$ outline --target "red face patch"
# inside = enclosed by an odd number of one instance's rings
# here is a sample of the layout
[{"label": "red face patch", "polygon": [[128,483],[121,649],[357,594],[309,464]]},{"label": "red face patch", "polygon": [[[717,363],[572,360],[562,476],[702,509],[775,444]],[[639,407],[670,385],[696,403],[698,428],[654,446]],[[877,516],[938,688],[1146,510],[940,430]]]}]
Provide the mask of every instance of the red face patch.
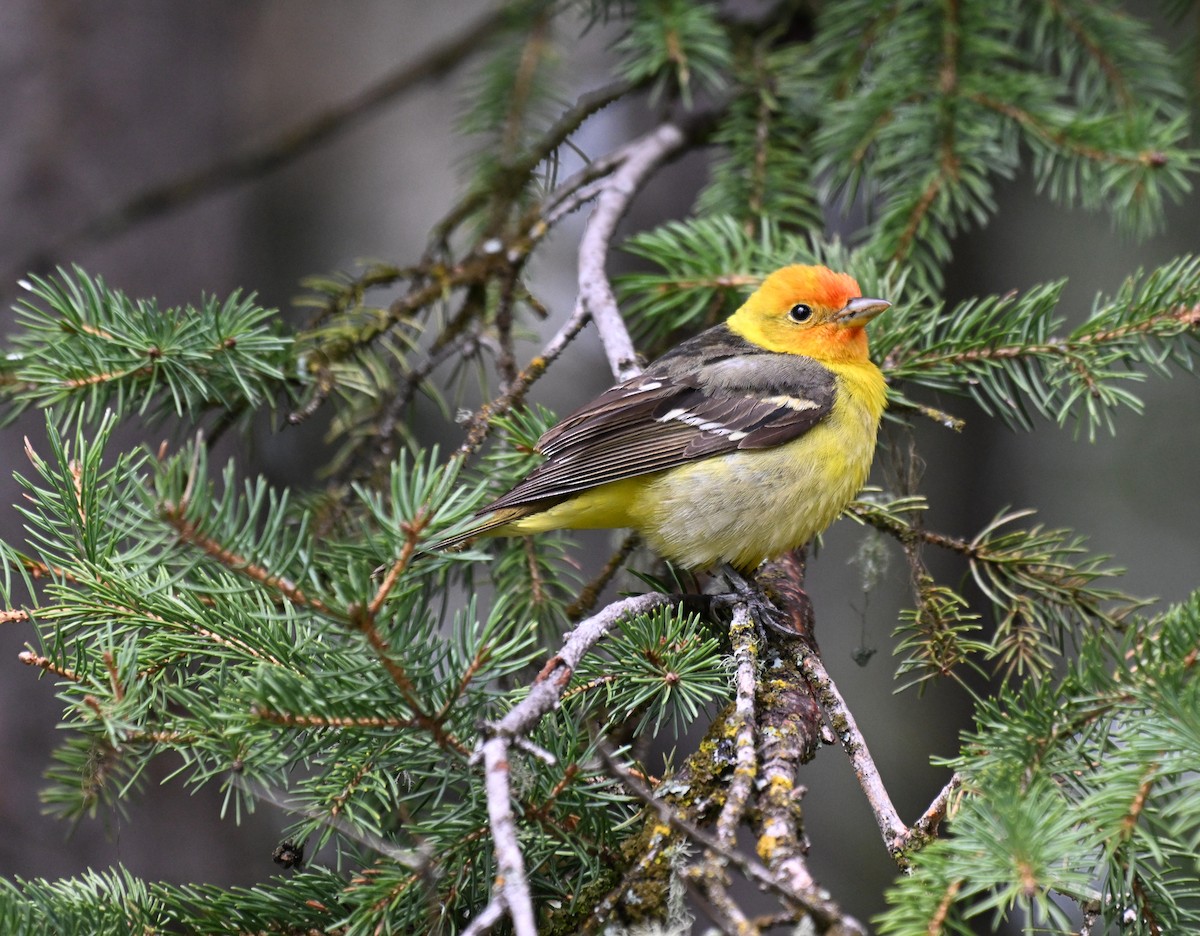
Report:
[{"label": "red face patch", "polygon": [[792,265],[777,270],[765,279],[759,291],[764,307],[786,309],[796,302],[802,301],[835,310],[843,308],[849,299],[861,296],[861,291],[857,283],[851,276],[820,266]]}]

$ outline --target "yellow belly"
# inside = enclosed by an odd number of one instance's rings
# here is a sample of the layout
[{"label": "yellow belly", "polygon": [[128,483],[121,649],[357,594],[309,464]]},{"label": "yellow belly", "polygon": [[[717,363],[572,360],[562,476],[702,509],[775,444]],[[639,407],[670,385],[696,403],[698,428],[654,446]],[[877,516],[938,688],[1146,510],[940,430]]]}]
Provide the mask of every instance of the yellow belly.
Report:
[{"label": "yellow belly", "polygon": [[726,562],[749,572],[763,561],[805,543],[832,523],[865,483],[872,461],[879,414],[874,407],[847,402],[848,395],[840,394],[830,418],[793,442],[773,449],[737,452],[696,461],[665,472],[627,479],[596,487],[543,512],[516,521],[496,532],[523,534],[563,528],[630,527],[638,531],[658,553],[686,567],[700,569]]}]

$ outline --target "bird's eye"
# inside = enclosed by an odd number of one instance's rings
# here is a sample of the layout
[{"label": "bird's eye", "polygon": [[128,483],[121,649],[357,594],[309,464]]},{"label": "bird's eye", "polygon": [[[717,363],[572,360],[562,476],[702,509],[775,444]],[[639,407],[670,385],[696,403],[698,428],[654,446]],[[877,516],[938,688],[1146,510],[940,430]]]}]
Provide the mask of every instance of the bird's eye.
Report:
[{"label": "bird's eye", "polygon": [[798,323],[806,322],[812,315],[812,310],[810,306],[806,304],[800,303],[791,307],[788,313],[789,320]]}]

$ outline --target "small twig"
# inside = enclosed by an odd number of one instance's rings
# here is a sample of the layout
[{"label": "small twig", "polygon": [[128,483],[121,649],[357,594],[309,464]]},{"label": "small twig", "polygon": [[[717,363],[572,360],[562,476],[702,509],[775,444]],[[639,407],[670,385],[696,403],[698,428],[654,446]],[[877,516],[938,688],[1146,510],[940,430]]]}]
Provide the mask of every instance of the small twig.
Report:
[{"label": "small twig", "polygon": [[36,667],[77,683],[82,683],[83,679],[79,674],[68,668],[59,665],[47,657],[39,655],[30,651],[23,651],[18,654],[18,660],[24,664]]},{"label": "small twig", "polygon": [[465,440],[456,452],[454,457],[465,457],[475,451],[487,437],[494,416],[508,411],[521,402],[530,385],[542,376],[548,367],[562,352],[587,323],[587,316],[580,313],[573,315],[545,345],[541,354],[532,358],[527,366],[520,372],[503,393],[477,410],[469,422]]},{"label": "small twig", "polygon": [[489,931],[504,918],[505,907],[500,901],[493,899],[470,922],[462,932],[462,936],[481,936]]},{"label": "small twig", "polygon": [[[635,89],[637,84],[622,80],[585,93],[579,97],[575,104],[561,115],[540,139],[533,144],[522,154],[502,163],[498,169],[495,181],[506,179],[522,180],[556,149],[592,115]],[[485,203],[492,193],[492,186],[473,189],[440,220],[432,228],[427,259],[444,246],[451,232]],[[593,161],[591,165],[604,164],[602,159]]]},{"label": "small twig", "polygon": [[429,515],[425,507],[420,507],[412,521],[402,523],[402,531],[405,535],[405,542],[397,559],[393,562],[367,608],[367,612],[373,620],[377,617],[387,597],[400,577],[407,568],[415,551],[421,533],[429,522]]},{"label": "small twig", "polygon": [[895,809],[853,716],[819,657],[812,649],[801,644],[799,648],[799,666],[815,692],[837,737],[850,758],[853,767],[874,814],[886,847],[894,857],[902,853],[909,832]]},{"label": "small twig", "polygon": [[512,807],[508,763],[509,753],[518,738],[527,738],[543,717],[556,708],[575,669],[588,651],[624,618],[648,611],[669,601],[666,595],[650,593],[613,603],[595,615],[579,623],[567,636],[561,650],[546,662],[525,698],[490,728],[477,753],[484,763],[486,798],[498,872],[491,900],[471,924],[469,932],[484,933],[507,912],[518,936],[536,936],[536,924]]},{"label": "small twig", "polygon": [[705,914],[724,936],[760,936],[759,931],[729,894],[730,881],[724,869],[718,861],[712,861],[687,866],[682,871],[681,878],[691,889],[693,898]]},{"label": "small twig", "polygon": [[429,713],[422,705],[416,688],[403,665],[394,658],[387,642],[376,625],[375,619],[364,606],[356,606],[351,609],[350,626],[359,631],[364,637],[412,713],[415,723],[428,732],[439,746],[463,755],[468,754],[468,749],[452,732],[447,730],[442,720]]},{"label": "small twig", "polygon": [[255,705],[250,711],[253,716],[267,722],[287,727],[306,728],[377,728],[399,729],[419,727],[419,723],[413,718],[390,716],[328,716],[282,712]]},{"label": "small twig", "polygon": [[938,827],[946,816],[953,796],[962,786],[962,776],[956,772],[937,795],[923,814],[909,829],[905,837],[904,850],[907,855],[922,846],[936,836]]}]

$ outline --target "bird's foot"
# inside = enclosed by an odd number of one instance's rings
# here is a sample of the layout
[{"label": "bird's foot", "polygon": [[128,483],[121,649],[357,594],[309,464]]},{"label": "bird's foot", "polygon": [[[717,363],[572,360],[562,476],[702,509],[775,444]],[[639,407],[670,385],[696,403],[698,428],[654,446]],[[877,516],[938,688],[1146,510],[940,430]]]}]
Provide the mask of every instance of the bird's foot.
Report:
[{"label": "bird's foot", "polygon": [[736,603],[746,604],[754,620],[762,627],[789,639],[796,639],[799,635],[792,625],[790,616],[776,606],[760,584],[752,578],[748,578],[728,564],[721,566],[721,573],[726,580],[729,591],[722,595],[714,595],[714,604],[727,606]]}]

